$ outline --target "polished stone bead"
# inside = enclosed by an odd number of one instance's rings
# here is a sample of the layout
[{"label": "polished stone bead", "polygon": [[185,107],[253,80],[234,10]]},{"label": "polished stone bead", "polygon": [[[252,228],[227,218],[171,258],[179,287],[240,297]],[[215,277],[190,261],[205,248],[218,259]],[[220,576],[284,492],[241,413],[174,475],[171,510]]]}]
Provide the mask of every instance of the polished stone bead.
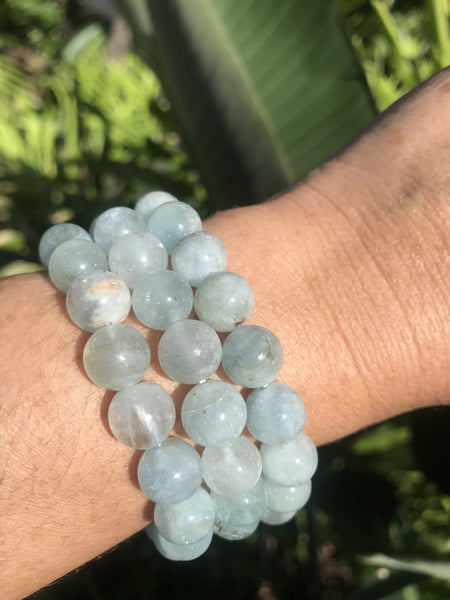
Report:
[{"label": "polished stone bead", "polygon": [[187,319],[192,310],[193,304],[193,295],[192,288],[186,280],[173,271],[166,270],[151,272],[140,279],[133,290],[132,301],[133,310],[137,318],[148,327],[158,330],[166,330],[169,326],[178,321]]},{"label": "polished stone bead", "polygon": [[241,436],[224,448],[206,447],[202,456],[204,479],[211,490],[218,494],[225,496],[235,496],[250,491],[256,486],[261,474],[261,457],[256,446],[245,437]]},{"label": "polished stone bead", "polygon": [[247,321],[253,312],[254,304],[254,294],[248,282],[240,276],[231,272],[222,271],[217,273],[213,273],[201,282],[195,294],[194,305],[198,318],[208,323],[218,332],[230,332]]},{"label": "polished stone bead", "polygon": [[208,324],[195,320],[186,320],[176,322],[167,329],[161,338],[158,349],[158,356],[161,367],[168,376],[181,383],[194,384],[205,380],[213,374],[220,364],[222,348],[216,332]]},{"label": "polished stone bead", "polygon": [[190,438],[195,442],[203,446],[223,447],[229,444],[241,434],[246,424],[246,406],[243,397],[235,387],[223,381],[215,380],[210,380],[197,385],[188,392],[182,404],[181,417],[184,429]]},{"label": "polished stone bead", "polygon": [[307,502],[311,493],[311,479],[297,486],[281,486],[275,483],[271,480],[263,477],[263,481],[266,492],[268,507],[278,512],[289,512],[296,511],[303,507]]},{"label": "polished stone bead", "polygon": [[70,239],[84,239],[92,242],[93,240],[87,231],[78,225],[71,223],[62,223],[50,227],[43,235],[39,244],[39,255],[42,263],[47,267],[51,256],[54,250],[62,243]]},{"label": "polished stone bead", "polygon": [[225,248],[221,241],[211,233],[203,231],[197,231],[182,238],[175,247],[172,253],[171,260],[172,268],[188,280],[193,287],[197,287],[207,276],[215,272],[224,271],[227,265],[227,253]]},{"label": "polished stone bead", "polygon": [[200,486],[190,497],[183,501],[175,504],[164,504],[156,503],[154,511],[154,522],[159,532],[169,541],[175,544],[190,544],[198,541],[210,532],[213,526],[215,514],[215,505],[209,493]]},{"label": "polished stone bead", "polygon": [[270,444],[284,442],[294,439],[304,426],[306,415],[305,407],[300,397],[294,389],[287,385],[279,382],[273,382],[264,388],[260,388],[251,392],[247,399],[247,427],[249,431],[257,440]]},{"label": "polished stone bead", "polygon": [[177,561],[188,561],[193,560],[204,554],[211,544],[213,533],[213,528],[200,540],[191,544],[174,544],[165,539],[158,531],[154,523],[151,523],[146,529],[147,534],[153,542],[156,548],[161,555],[170,560]]},{"label": "polished stone bead", "polygon": [[170,434],[175,423],[176,413],[174,402],[169,393],[156,383],[144,382],[128,386],[117,393],[111,401],[108,412],[108,419],[111,430],[115,437],[123,443],[137,449],[149,449],[162,443]]},{"label": "polished stone bead", "polygon": [[263,387],[274,380],[281,368],[283,359],[283,352],[280,342],[273,333],[263,327],[251,325],[244,325],[237,328],[229,334],[223,345],[222,365],[225,371],[232,381],[245,387],[254,388]]},{"label": "polished stone bead", "polygon": [[260,479],[252,490],[236,496],[229,497],[210,492],[216,506],[216,513],[214,527],[215,533],[221,537],[230,540],[239,540],[249,536],[255,531],[266,508],[266,504],[265,489]]},{"label": "polished stone bead", "polygon": [[284,513],[278,512],[268,507],[261,518],[261,522],[262,522],[268,525],[280,525],[286,523],[294,518],[296,514],[296,511]]},{"label": "polished stone bead", "polygon": [[142,378],[150,363],[150,349],[147,342],[142,334],[132,327],[121,324],[104,325],[93,333],[86,344],[83,353],[83,361],[86,372],[90,379],[99,386],[109,390],[119,390],[125,387],[139,382]]},{"label": "polished stone bead", "polygon": [[127,319],[131,306],[131,296],[128,286],[119,277],[108,271],[95,271],[80,275],[71,283],[66,296],[66,305],[69,316],[80,328],[92,332],[108,323],[119,323]]},{"label": "polished stone bead", "polygon": [[50,258],[48,267],[49,271],[49,276],[54,285],[60,290],[66,294],[73,280],[80,275],[98,270],[108,270],[108,263],[106,255],[99,246],[88,240],[75,238],[62,243],[55,249]]},{"label": "polished stone bead", "polygon": [[137,201],[134,209],[144,220],[146,222],[153,211],[160,206],[168,202],[175,202],[179,200],[176,197],[169,193],[164,191],[152,191],[144,195]]},{"label": "polished stone bead", "polygon": [[201,220],[197,212],[189,205],[183,202],[166,202],[154,210],[147,221],[147,231],[155,235],[160,239],[169,254],[171,254],[177,243],[184,236],[202,229],[202,225]]},{"label": "polished stone bead", "polygon": [[130,288],[134,288],[140,279],[145,275],[153,271],[166,270],[168,263],[168,255],[163,245],[158,238],[148,232],[136,231],[123,235],[115,240],[109,253],[109,263],[111,271],[118,274],[126,283]]},{"label": "polished stone bead", "polygon": [[139,462],[138,469],[138,479],[141,489],[152,501],[164,504],[172,504],[181,502],[191,496],[201,484],[202,478],[202,464],[200,456],[190,444],[178,438],[168,438],[159,446],[145,451]]},{"label": "polished stone bead", "polygon": [[290,441],[277,444],[262,444],[260,450],[262,461],[264,475],[276,483],[283,486],[297,486],[308,481],[312,476],[317,468],[318,460],[318,455],[316,447],[310,438],[303,431],[297,435],[295,439]]},{"label": "polished stone bead", "polygon": [[94,240],[104,251],[108,255],[115,240],[124,235],[134,231],[145,231],[145,220],[132,209],[125,207],[114,207],[103,212],[96,218],[93,230],[93,236]]}]

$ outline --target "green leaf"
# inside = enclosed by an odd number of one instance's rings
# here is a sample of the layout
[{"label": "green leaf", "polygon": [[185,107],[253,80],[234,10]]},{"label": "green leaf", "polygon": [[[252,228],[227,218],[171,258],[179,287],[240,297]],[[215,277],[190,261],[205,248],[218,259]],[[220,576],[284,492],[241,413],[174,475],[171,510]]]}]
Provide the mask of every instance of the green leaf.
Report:
[{"label": "green leaf", "polygon": [[426,575],[445,580],[450,581],[450,562],[442,562],[412,559],[397,559],[381,554],[375,554],[370,556],[364,556],[360,557],[361,562],[368,565],[385,568],[405,571],[418,574]]},{"label": "green leaf", "polygon": [[[147,0],[156,37],[156,67],[166,92],[175,110],[184,136],[198,164],[216,208],[237,204],[247,204],[262,200],[286,187],[337,151],[369,122],[375,113],[367,88],[341,26],[335,4],[329,0],[294,0],[258,2],[254,0]],[[135,19],[130,22],[139,37],[139,22]]]}]

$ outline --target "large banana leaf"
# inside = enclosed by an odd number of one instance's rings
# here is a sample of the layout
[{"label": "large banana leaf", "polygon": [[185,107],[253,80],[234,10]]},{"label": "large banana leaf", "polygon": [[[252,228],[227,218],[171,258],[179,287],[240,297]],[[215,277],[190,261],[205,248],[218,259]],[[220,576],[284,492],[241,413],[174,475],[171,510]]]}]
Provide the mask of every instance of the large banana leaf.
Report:
[{"label": "large banana leaf", "polygon": [[[214,208],[260,201],[284,188],[334,153],[367,124],[374,115],[374,109],[366,85],[341,26],[335,3],[329,0],[177,0],[120,0],[141,46],[147,48],[147,61],[156,69],[177,116],[183,136],[196,160],[213,201]],[[138,6],[140,17],[129,17]],[[143,44],[142,39],[153,36],[152,42]],[[149,16],[153,26],[149,28]]]}]

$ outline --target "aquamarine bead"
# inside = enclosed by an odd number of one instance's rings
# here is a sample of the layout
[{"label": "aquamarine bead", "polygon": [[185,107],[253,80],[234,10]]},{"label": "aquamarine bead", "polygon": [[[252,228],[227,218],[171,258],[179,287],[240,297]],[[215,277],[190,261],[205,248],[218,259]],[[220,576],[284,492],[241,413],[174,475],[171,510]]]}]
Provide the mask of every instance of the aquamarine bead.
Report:
[{"label": "aquamarine bead", "polygon": [[205,448],[202,457],[204,480],[212,491],[223,496],[234,496],[248,492],[256,486],[261,474],[261,457],[256,446],[246,438],[241,436],[224,448],[209,447]]},{"label": "aquamarine bead", "polygon": [[254,304],[254,294],[248,282],[243,278],[235,273],[222,271],[212,274],[202,281],[195,293],[194,302],[195,311],[199,319],[208,323],[218,332],[230,332],[247,321],[253,312]]},{"label": "aquamarine bead", "polygon": [[66,305],[69,316],[80,328],[92,332],[108,323],[119,323],[127,319],[131,306],[131,296],[128,286],[119,277],[108,271],[95,271],[80,275],[71,283],[66,296]]},{"label": "aquamarine bead", "polygon": [[105,254],[99,246],[90,241],[83,239],[71,239],[62,243],[55,249],[50,258],[48,269],[50,278],[54,285],[60,290],[66,294],[73,280],[80,275],[86,273],[98,270],[104,271],[108,270],[108,262]]},{"label": "aquamarine bead", "polygon": [[153,211],[159,206],[168,202],[175,202],[179,200],[176,197],[169,193],[162,191],[154,191],[144,194],[136,203],[134,209],[144,220],[146,222]]},{"label": "aquamarine bead", "polygon": [[144,382],[128,386],[115,394],[110,404],[108,412],[108,419],[111,430],[114,436],[123,443],[137,449],[149,449],[160,444],[169,436],[175,423],[176,413],[174,402],[169,393],[156,383]]},{"label": "aquamarine bead", "polygon": [[270,444],[284,442],[294,439],[304,426],[306,415],[305,407],[300,397],[292,387],[280,382],[274,382],[263,388],[257,389],[251,392],[247,399],[247,427],[250,433],[259,441]]},{"label": "aquamarine bead", "polygon": [[169,326],[178,321],[187,319],[192,310],[193,304],[193,295],[192,288],[186,280],[173,271],[164,271],[153,271],[140,279],[133,290],[132,299],[132,304],[135,315],[140,321],[149,327],[158,330],[166,330]]},{"label": "aquamarine bead", "polygon": [[138,478],[139,484],[144,493],[154,502],[164,504],[173,504],[181,502],[191,496],[201,484],[202,478],[202,464],[200,456],[195,449],[186,442],[177,438],[168,438],[159,446],[146,450],[139,461],[138,470]]},{"label": "aquamarine bead", "polygon": [[246,424],[246,405],[244,399],[235,387],[223,381],[215,380],[210,380],[197,385],[188,392],[184,399],[181,410],[181,417],[184,429],[189,437],[195,442],[203,446],[223,447],[229,444],[241,434]]},{"label": "aquamarine bead", "polygon": [[209,275],[215,272],[224,271],[227,265],[227,253],[225,248],[220,239],[208,232],[202,231],[198,231],[186,236],[179,241],[172,252],[171,260],[172,268],[186,278],[192,286],[196,287]]},{"label": "aquamarine bead", "polygon": [[310,438],[303,431],[297,435],[295,439],[290,441],[277,444],[262,444],[260,450],[262,461],[264,475],[269,479],[282,486],[297,486],[308,481],[312,476],[317,468],[318,460],[318,455],[316,447]]},{"label": "aquamarine bead", "polygon": [[161,367],[167,375],[179,383],[192,384],[198,383],[210,377],[217,369],[220,364],[222,349],[221,344],[216,332],[208,324],[195,320],[183,320],[173,324],[166,330],[161,338],[158,348],[158,356]]},{"label": "aquamarine bead", "polygon": [[207,491],[200,487],[190,497],[183,501],[175,504],[164,504],[156,503],[154,511],[154,522],[159,532],[169,541],[175,544],[190,544],[199,541],[209,533],[213,526],[216,509],[212,499]]},{"label": "aquamarine bead", "polygon": [[245,387],[254,388],[263,387],[273,381],[281,369],[283,358],[283,352],[280,342],[273,333],[263,327],[252,325],[242,325],[229,334],[223,345],[222,365],[225,371],[232,381]]},{"label": "aquamarine bead", "polygon": [[271,480],[264,477],[262,479],[264,484],[267,500],[267,506],[277,512],[289,512],[296,511],[303,507],[307,502],[311,493],[311,480],[308,481],[297,486],[281,486],[275,483]]},{"label": "aquamarine bead", "polygon": [[50,227],[43,235],[39,244],[39,255],[42,263],[47,267],[51,256],[54,250],[62,243],[70,239],[84,239],[92,242],[92,239],[88,232],[78,225],[71,223],[62,223]]},{"label": "aquamarine bead", "polygon": [[168,264],[168,255],[163,245],[158,238],[148,232],[136,231],[121,236],[115,240],[109,253],[109,263],[111,271],[118,274],[127,284],[130,288],[134,288],[140,279],[145,275],[153,271],[157,271],[166,269]]},{"label": "aquamarine bead", "polygon": [[147,534],[154,544],[159,553],[167,559],[175,561],[188,561],[193,560],[204,554],[211,544],[213,533],[213,529],[200,540],[191,544],[174,544],[165,539],[158,531],[153,522],[146,529]]},{"label": "aquamarine bead", "polygon": [[121,324],[104,325],[93,333],[86,344],[83,353],[83,362],[87,374],[92,381],[105,389],[117,391],[125,387],[139,382],[142,378],[150,363],[150,349],[147,342],[142,334],[132,327]]},{"label": "aquamarine bead", "polygon": [[252,534],[257,528],[261,518],[266,508],[266,504],[265,489],[260,479],[255,487],[251,490],[237,496],[229,497],[224,496],[211,492],[212,498],[216,506],[216,513],[214,527],[215,533],[221,537],[230,540],[240,540]]},{"label": "aquamarine bead", "polygon": [[289,512],[285,513],[278,512],[268,507],[261,518],[261,522],[262,522],[268,525],[280,525],[286,523],[294,518],[296,514],[296,511]]},{"label": "aquamarine bead", "polygon": [[201,220],[197,212],[189,205],[183,202],[176,201],[164,203],[153,211],[147,221],[146,229],[160,239],[169,254],[171,254],[177,243],[184,236],[202,229],[202,225]]},{"label": "aquamarine bead", "polygon": [[125,207],[114,207],[103,212],[96,218],[93,230],[93,236],[94,240],[104,251],[108,255],[115,240],[124,235],[134,231],[145,231],[145,220],[132,209]]}]

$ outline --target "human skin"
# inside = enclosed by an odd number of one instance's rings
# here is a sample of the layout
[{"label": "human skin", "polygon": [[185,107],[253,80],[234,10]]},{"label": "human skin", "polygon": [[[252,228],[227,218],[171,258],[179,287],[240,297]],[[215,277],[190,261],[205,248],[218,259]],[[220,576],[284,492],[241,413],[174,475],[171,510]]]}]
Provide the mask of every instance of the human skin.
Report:
[{"label": "human skin", "polygon": [[[298,389],[307,407],[306,431],[318,445],[330,442],[388,417],[420,407],[450,402],[450,118],[450,71],[444,71],[386,114],[349,147],[278,198],[261,205],[227,211],[208,220],[203,227],[221,237],[229,253],[229,269],[247,278],[255,291],[256,305],[250,322],[269,327],[281,341],[286,359],[278,379]],[[110,548],[146,525],[152,517],[152,507],[136,484],[136,466],[140,454],[114,440],[106,423],[107,406],[113,394],[97,387],[84,375],[81,353],[89,334],[81,331],[66,317],[63,294],[55,290],[44,273],[9,278],[0,282],[0,328],[2,335],[0,354],[0,585],[4,600],[22,598]],[[168,380],[153,362],[144,379],[157,382],[173,393],[178,408],[186,388]],[[147,334],[154,358],[159,334],[150,333],[131,317],[128,322]],[[184,435],[178,422],[173,434]]]}]

